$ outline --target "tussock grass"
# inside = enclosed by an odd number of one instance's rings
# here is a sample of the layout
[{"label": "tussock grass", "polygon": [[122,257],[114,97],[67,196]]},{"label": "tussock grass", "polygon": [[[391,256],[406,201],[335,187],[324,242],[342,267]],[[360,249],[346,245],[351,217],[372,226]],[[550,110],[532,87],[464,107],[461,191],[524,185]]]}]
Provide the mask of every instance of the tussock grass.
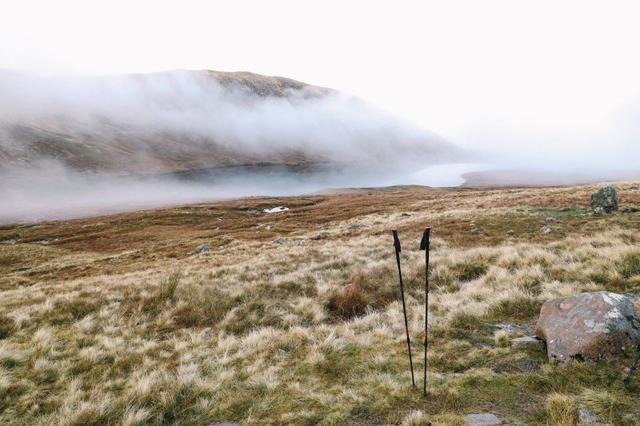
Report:
[{"label": "tussock grass", "polygon": [[[79,220],[0,228],[0,245],[0,421],[4,424],[209,424],[216,421],[235,421],[245,424],[462,424],[464,414],[491,411],[506,421],[533,424],[576,424],[576,410],[585,406],[612,424],[632,425],[640,417],[639,380],[626,389],[621,384],[622,371],[631,361],[627,358],[594,364],[576,364],[565,370],[547,362],[543,351],[515,349],[508,344],[513,336],[531,333],[540,305],[550,298],[603,289],[640,294],[638,259],[640,216],[636,213],[591,216],[586,210],[593,187],[483,190],[446,190],[395,188],[291,199],[255,199]],[[414,354],[420,354],[423,336],[424,254],[416,246],[425,225],[432,225],[430,319],[430,397],[426,400],[410,388],[397,274],[389,228],[398,227],[403,243],[402,261]],[[621,184],[625,202],[640,205],[637,183]],[[287,205],[292,209],[280,216],[260,214],[260,205]],[[561,231],[544,234],[539,231],[551,215]],[[193,249],[206,242],[211,252],[195,255]],[[516,326],[515,332],[497,331],[497,324]],[[420,371],[423,359],[416,355],[415,366]],[[286,238],[287,244],[275,244],[275,238]]]},{"label": "tussock grass", "polygon": [[574,426],[578,424],[578,409],[571,397],[558,393],[554,393],[547,396],[546,408],[548,419],[547,424],[558,426]]}]

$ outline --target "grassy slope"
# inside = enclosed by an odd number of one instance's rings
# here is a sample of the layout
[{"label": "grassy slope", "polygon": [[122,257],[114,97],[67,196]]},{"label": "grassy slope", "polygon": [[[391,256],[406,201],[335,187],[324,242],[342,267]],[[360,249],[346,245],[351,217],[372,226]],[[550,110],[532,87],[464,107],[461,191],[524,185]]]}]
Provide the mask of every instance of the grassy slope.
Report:
[{"label": "grassy slope", "polygon": [[[622,212],[607,216],[592,216],[587,209],[591,187],[474,190],[460,189],[393,188],[297,198],[253,199],[69,221],[0,228],[0,422],[4,424],[207,424],[218,419],[253,424],[459,424],[464,413],[492,411],[506,420],[540,424],[574,424],[578,407],[587,407],[613,424],[637,424],[640,418],[640,378],[626,391],[619,378],[631,359],[575,365],[565,371],[545,362],[544,352],[511,349],[493,326],[501,322],[514,323],[523,334],[532,329],[541,302],[553,297],[600,289],[634,293],[640,291],[640,213]],[[419,355],[422,333],[422,252],[416,251],[423,226],[433,226],[430,377],[430,397],[426,400],[410,388],[390,229],[397,225],[401,237],[414,349]],[[640,183],[621,183],[623,207],[640,207]],[[292,208],[286,213],[264,214],[260,208],[283,204]],[[195,246],[208,243],[211,252],[193,255]],[[547,235],[540,231],[544,225],[555,229]],[[416,356],[416,368],[421,369],[421,355]]]}]

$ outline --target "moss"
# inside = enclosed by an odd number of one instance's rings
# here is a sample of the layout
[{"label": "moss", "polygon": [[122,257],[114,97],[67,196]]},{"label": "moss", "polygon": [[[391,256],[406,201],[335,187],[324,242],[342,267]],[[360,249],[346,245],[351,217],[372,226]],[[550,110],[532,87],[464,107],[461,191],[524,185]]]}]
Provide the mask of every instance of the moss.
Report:
[{"label": "moss", "polygon": [[483,276],[488,270],[488,266],[484,260],[478,258],[474,258],[466,261],[455,264],[451,268],[455,275],[458,280],[464,282],[474,280],[479,278]]},{"label": "moss", "polygon": [[0,340],[8,337],[13,333],[15,329],[15,325],[14,321],[10,318],[4,315],[0,315]]},{"label": "moss", "polygon": [[616,267],[617,271],[625,278],[628,279],[640,275],[640,251],[633,251],[628,253],[627,253],[617,262]]}]

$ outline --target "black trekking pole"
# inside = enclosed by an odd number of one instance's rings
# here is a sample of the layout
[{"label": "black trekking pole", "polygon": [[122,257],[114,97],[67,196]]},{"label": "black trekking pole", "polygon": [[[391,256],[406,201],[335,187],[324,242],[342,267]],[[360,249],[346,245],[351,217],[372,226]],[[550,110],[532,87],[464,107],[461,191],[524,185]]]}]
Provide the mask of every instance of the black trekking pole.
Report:
[{"label": "black trekking pole", "polygon": [[412,359],[411,347],[408,324],[406,307],[404,295],[404,289],[401,270],[400,261],[400,257],[401,247],[399,239],[397,234],[397,230],[392,230],[392,235],[393,233],[395,251],[399,275],[401,297],[403,308],[406,336],[409,355],[409,360],[411,373],[412,385],[415,389],[415,382]]},{"label": "black trekking pole", "polygon": [[427,363],[428,341],[428,313],[429,279],[429,263],[430,241],[430,228],[426,228],[423,235],[420,245],[420,250],[425,250],[425,317],[424,340],[424,366],[423,389],[423,396],[427,397]]},{"label": "black trekking pole", "polygon": [[638,346],[637,349],[637,354],[633,364],[631,367],[629,372],[627,376],[624,380],[625,387],[629,385],[632,377],[638,367],[638,365],[640,362],[640,346]]}]

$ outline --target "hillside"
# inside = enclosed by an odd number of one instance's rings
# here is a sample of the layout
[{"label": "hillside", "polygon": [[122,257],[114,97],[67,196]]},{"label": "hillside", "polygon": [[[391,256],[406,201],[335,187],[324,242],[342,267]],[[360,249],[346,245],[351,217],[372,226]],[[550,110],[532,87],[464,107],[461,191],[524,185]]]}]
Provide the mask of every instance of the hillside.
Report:
[{"label": "hillside", "polygon": [[[410,425],[462,425],[465,414],[492,412],[508,424],[577,425],[579,409],[598,415],[604,424],[635,425],[640,417],[640,376],[626,389],[621,382],[632,356],[595,363],[577,362],[567,369],[548,363],[544,350],[509,346],[509,337],[531,333],[542,302],[556,297],[603,289],[628,294],[640,303],[640,182],[620,182],[621,211],[608,215],[593,215],[589,208],[589,196],[596,186],[491,189],[403,187],[364,189],[305,197],[256,198],[75,220],[0,227],[0,423],[5,424],[210,424],[229,420],[243,424]],[[430,394],[426,400],[410,384],[391,232],[397,226],[403,245],[402,257],[414,350],[419,354],[423,335],[423,253],[417,249],[422,231],[427,224],[432,227],[430,319]],[[287,212],[267,213],[264,208],[287,206]],[[422,360],[417,355],[414,365],[421,372]]]},{"label": "hillside", "polygon": [[66,77],[50,78],[12,72],[0,72],[0,87],[4,95],[0,102],[0,167],[39,167],[38,162],[52,159],[75,171],[115,174],[149,174],[237,165],[280,164],[298,165],[319,162],[364,162],[402,154],[406,158],[433,163],[453,158],[459,155],[452,145],[368,107],[360,100],[326,89],[282,77],[271,77],[245,72],[193,71],[175,71],[160,73],[103,77]]}]

